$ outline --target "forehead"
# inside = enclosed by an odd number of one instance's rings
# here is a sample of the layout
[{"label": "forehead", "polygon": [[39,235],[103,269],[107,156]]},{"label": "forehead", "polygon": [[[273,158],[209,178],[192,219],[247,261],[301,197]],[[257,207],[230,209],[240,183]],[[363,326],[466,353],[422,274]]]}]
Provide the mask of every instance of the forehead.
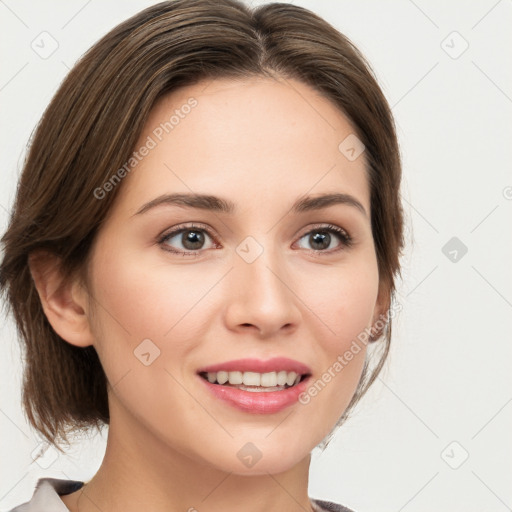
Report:
[{"label": "forehead", "polygon": [[355,195],[369,212],[370,208],[365,157],[364,151],[356,160],[347,158],[343,142],[354,135],[354,128],[341,111],[314,89],[296,80],[285,79],[252,78],[243,80],[217,79],[182,88],[163,97],[152,109],[135,149],[149,148],[135,164],[125,180],[121,202],[134,211],[138,202],[150,200],[158,194],[176,192],[193,192],[229,197],[235,202],[246,204],[256,198],[279,202],[284,205],[302,195],[331,192],[341,192]]}]

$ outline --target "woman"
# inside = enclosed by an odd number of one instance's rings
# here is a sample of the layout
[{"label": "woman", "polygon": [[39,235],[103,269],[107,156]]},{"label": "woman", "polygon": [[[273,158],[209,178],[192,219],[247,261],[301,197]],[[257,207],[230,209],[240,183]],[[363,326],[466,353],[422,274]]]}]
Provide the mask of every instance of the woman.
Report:
[{"label": "woman", "polygon": [[107,449],[99,471],[87,482],[40,478],[31,501],[13,510],[57,511],[204,510],[349,510],[343,506],[307,496],[310,453],[317,444],[323,448],[379,373],[389,349],[391,307],[402,245],[402,212],[399,196],[401,170],[398,144],[389,107],[363,55],[341,34],[309,10],[286,4],[265,5],[253,10],[234,0],[175,0],[150,7],[115,28],[90,49],[68,75],[39,123],[23,170],[10,223],[3,239],[5,255],[0,267],[0,284],[17,322],[26,356],[23,403],[31,425],[59,450],[71,432],[108,425]]}]

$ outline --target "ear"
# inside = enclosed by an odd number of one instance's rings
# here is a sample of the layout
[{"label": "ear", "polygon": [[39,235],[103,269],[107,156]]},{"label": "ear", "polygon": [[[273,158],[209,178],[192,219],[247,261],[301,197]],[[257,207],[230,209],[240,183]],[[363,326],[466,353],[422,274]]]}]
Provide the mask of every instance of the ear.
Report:
[{"label": "ear", "polygon": [[61,272],[60,259],[56,256],[47,252],[31,253],[29,257],[29,266],[45,315],[57,334],[66,341],[73,345],[84,347],[94,344],[87,313],[88,309],[88,294],[86,290],[76,277],[65,281]]},{"label": "ear", "polygon": [[376,341],[381,337],[386,326],[389,320],[388,313],[391,304],[390,287],[385,282],[379,282],[379,290],[374,311],[374,315],[372,321],[372,334],[369,341]]}]

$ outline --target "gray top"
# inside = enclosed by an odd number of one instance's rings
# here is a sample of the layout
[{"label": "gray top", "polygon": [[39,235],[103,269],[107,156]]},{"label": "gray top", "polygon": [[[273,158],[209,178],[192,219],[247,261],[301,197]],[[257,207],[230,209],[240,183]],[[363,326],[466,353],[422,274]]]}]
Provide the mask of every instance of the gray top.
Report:
[{"label": "gray top", "polygon": [[[7,512],[70,512],[59,496],[69,494],[78,490],[84,485],[84,482],[80,481],[51,478],[40,478],[37,482],[32,498],[27,502],[20,505]],[[354,511],[338,504],[321,500],[310,498],[316,512],[354,512]]]}]

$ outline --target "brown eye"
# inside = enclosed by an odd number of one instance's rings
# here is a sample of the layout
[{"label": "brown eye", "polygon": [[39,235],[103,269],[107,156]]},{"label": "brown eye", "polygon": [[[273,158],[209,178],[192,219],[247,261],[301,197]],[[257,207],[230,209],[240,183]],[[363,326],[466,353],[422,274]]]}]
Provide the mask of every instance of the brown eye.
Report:
[{"label": "brown eye", "polygon": [[203,232],[196,230],[187,230],[182,232],[181,237],[181,242],[184,247],[188,250],[194,250],[201,249],[205,242],[205,237]]},{"label": "brown eye", "polygon": [[301,240],[305,239],[308,247],[298,244],[303,248],[310,249],[314,251],[325,252],[333,252],[340,249],[349,247],[352,241],[351,238],[346,231],[336,226],[330,225],[328,226],[323,226],[310,231],[301,237]]},{"label": "brown eye", "polygon": [[309,235],[309,239],[308,241],[311,245],[313,249],[318,250],[327,249],[331,242],[331,234],[327,232],[316,232]]},{"label": "brown eye", "polygon": [[214,247],[215,245],[211,236],[205,229],[192,226],[190,227],[182,227],[174,230],[164,235],[158,242],[163,245],[165,249],[171,252],[179,253],[184,255],[189,254],[194,254],[198,251]]}]

